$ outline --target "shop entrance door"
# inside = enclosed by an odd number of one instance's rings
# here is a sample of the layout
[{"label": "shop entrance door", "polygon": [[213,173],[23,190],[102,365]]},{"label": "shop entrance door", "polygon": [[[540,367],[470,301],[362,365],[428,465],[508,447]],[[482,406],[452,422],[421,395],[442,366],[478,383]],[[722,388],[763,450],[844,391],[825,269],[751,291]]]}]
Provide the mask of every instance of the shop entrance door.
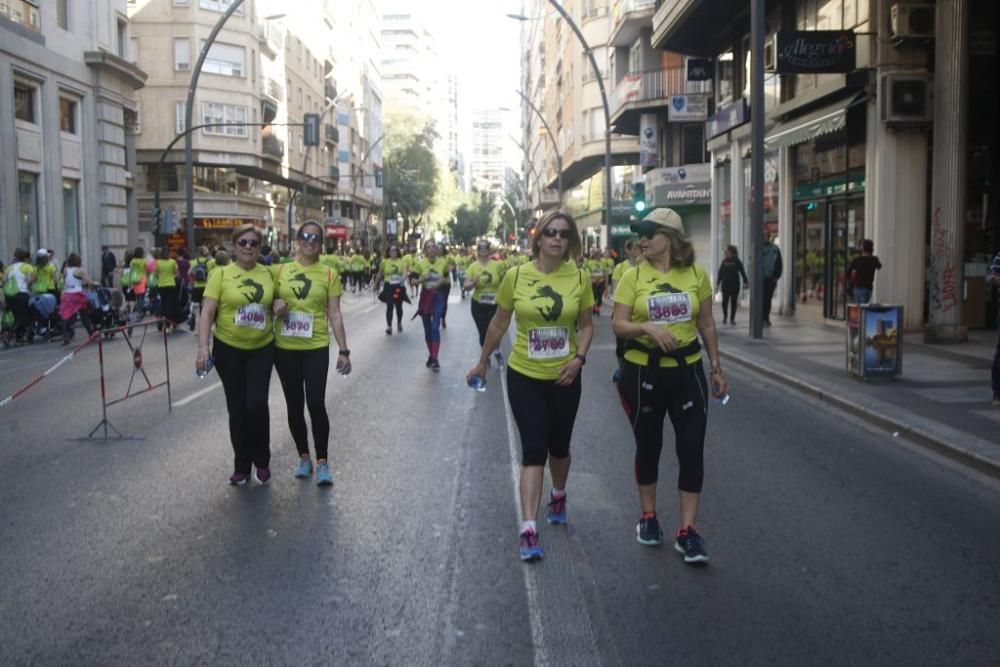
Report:
[{"label": "shop entrance door", "polygon": [[844,200],[828,200],[826,205],[827,215],[827,237],[830,241],[827,248],[825,284],[824,316],[828,319],[845,320],[847,303],[845,274],[848,258],[847,208]]},{"label": "shop entrance door", "polygon": [[794,277],[797,312],[802,317],[821,321],[824,316],[824,297],[826,290],[827,237],[828,229],[826,200],[814,200],[795,204],[795,240]]}]

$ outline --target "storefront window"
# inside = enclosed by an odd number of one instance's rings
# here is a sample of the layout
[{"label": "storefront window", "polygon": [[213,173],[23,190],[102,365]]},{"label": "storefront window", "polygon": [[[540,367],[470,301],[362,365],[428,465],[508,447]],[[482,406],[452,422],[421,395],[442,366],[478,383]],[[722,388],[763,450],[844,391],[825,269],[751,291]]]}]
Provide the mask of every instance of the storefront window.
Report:
[{"label": "storefront window", "polygon": [[734,53],[731,48],[716,57],[716,67],[717,81],[715,89],[715,104],[716,108],[727,103],[732,100],[735,90],[735,82]]},{"label": "storefront window", "polygon": [[37,185],[39,176],[30,172],[18,172],[18,212],[19,216],[18,239],[19,247],[29,250],[37,249],[39,245],[38,202]]}]

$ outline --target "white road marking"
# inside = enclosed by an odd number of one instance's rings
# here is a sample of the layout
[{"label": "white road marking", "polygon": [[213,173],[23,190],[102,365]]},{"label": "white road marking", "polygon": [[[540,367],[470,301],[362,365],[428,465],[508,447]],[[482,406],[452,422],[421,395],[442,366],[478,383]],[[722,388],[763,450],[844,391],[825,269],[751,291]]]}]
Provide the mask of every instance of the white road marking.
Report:
[{"label": "white road marking", "polygon": [[182,407],[207,394],[216,389],[220,388],[223,384],[219,381],[198,391],[183,399],[173,402],[173,408],[177,408]]},{"label": "white road marking", "polygon": [[[527,597],[528,615],[534,661],[536,667],[547,667],[550,663],[545,644],[543,624],[543,614],[539,598],[536,566],[524,563],[521,568]],[[506,399],[507,393],[506,373],[501,370],[500,375],[502,391],[502,400],[505,410],[511,469],[512,492],[515,506],[520,517],[520,496],[519,492],[520,468],[517,443],[515,435],[516,427],[509,403]]]}]

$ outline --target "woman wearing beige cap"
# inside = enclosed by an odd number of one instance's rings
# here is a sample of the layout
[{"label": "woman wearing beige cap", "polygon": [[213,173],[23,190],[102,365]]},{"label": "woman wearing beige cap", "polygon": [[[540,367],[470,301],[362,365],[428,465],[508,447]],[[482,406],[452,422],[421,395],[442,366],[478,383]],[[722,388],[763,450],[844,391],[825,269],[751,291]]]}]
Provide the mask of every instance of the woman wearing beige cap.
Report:
[{"label": "woman wearing beige cap", "polygon": [[679,466],[680,519],[674,548],[684,555],[685,563],[702,563],[709,559],[695,524],[703,477],[703,453],[707,422],[708,387],[702,365],[702,343],[710,361],[712,392],[719,399],[729,391],[721,369],[715,321],[712,312],[712,289],[706,271],[694,264],[694,251],[685,237],[682,218],[671,208],[658,208],[630,228],[639,236],[643,259],[635,269],[626,272],[617,287],[613,317],[614,334],[626,340],[624,363],[618,389],[636,440],[635,470],[642,513],[637,529],[639,543],[656,547],[663,539],[656,513],[656,487],[665,416],[669,416],[674,429]]}]

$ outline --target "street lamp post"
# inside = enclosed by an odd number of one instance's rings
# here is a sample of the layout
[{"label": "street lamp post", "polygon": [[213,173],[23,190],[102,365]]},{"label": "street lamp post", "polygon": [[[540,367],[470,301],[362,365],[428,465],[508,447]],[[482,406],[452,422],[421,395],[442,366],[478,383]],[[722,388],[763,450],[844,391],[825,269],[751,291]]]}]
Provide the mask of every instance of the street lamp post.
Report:
[{"label": "street lamp post", "polygon": [[[558,12],[571,28],[581,44],[589,60],[599,87],[605,118],[604,188],[605,208],[605,222],[609,247],[611,240],[611,222],[612,200],[611,171],[611,138],[610,109],[602,73],[591,48],[579,27],[565,9],[555,0],[548,0],[549,4]],[[509,17],[521,21],[528,21],[533,19],[522,15],[507,14]]]},{"label": "street lamp post", "polygon": [[[557,188],[559,200],[559,206],[561,209],[563,203],[562,166],[562,160],[557,141],[544,117],[540,111],[522,91],[518,90],[516,92],[532,111],[536,114],[546,131],[552,143],[556,162],[557,173]],[[530,162],[530,156],[528,158]]]},{"label": "street lamp post", "polygon": [[763,81],[764,67],[763,63],[765,35],[765,0],[751,0],[751,135],[752,150],[751,159],[751,212],[752,288],[750,327],[751,338],[758,339],[763,338],[763,301],[765,297],[763,274],[763,206],[764,184],[764,86]]},{"label": "street lamp post", "polygon": [[[304,149],[302,172],[304,178],[301,189],[302,208],[307,214],[308,210],[308,204],[307,200],[308,192],[308,183],[312,180],[307,177],[308,159],[311,146],[306,145]],[[321,113],[319,119],[319,128],[323,134],[323,122],[326,116],[335,105],[338,100],[333,98]],[[288,237],[290,245],[293,236],[293,220],[291,214],[288,217]]]},{"label": "street lamp post", "polygon": [[[185,110],[185,130],[193,125],[193,116],[194,98],[203,64],[213,43],[226,22],[242,5],[245,0],[232,0],[230,5],[216,23],[202,47],[199,57],[193,69],[188,88]],[[187,243],[189,252],[193,252],[194,246],[194,204],[193,181],[193,138],[191,133],[186,133],[185,138],[185,179],[187,187],[186,200]]]}]

